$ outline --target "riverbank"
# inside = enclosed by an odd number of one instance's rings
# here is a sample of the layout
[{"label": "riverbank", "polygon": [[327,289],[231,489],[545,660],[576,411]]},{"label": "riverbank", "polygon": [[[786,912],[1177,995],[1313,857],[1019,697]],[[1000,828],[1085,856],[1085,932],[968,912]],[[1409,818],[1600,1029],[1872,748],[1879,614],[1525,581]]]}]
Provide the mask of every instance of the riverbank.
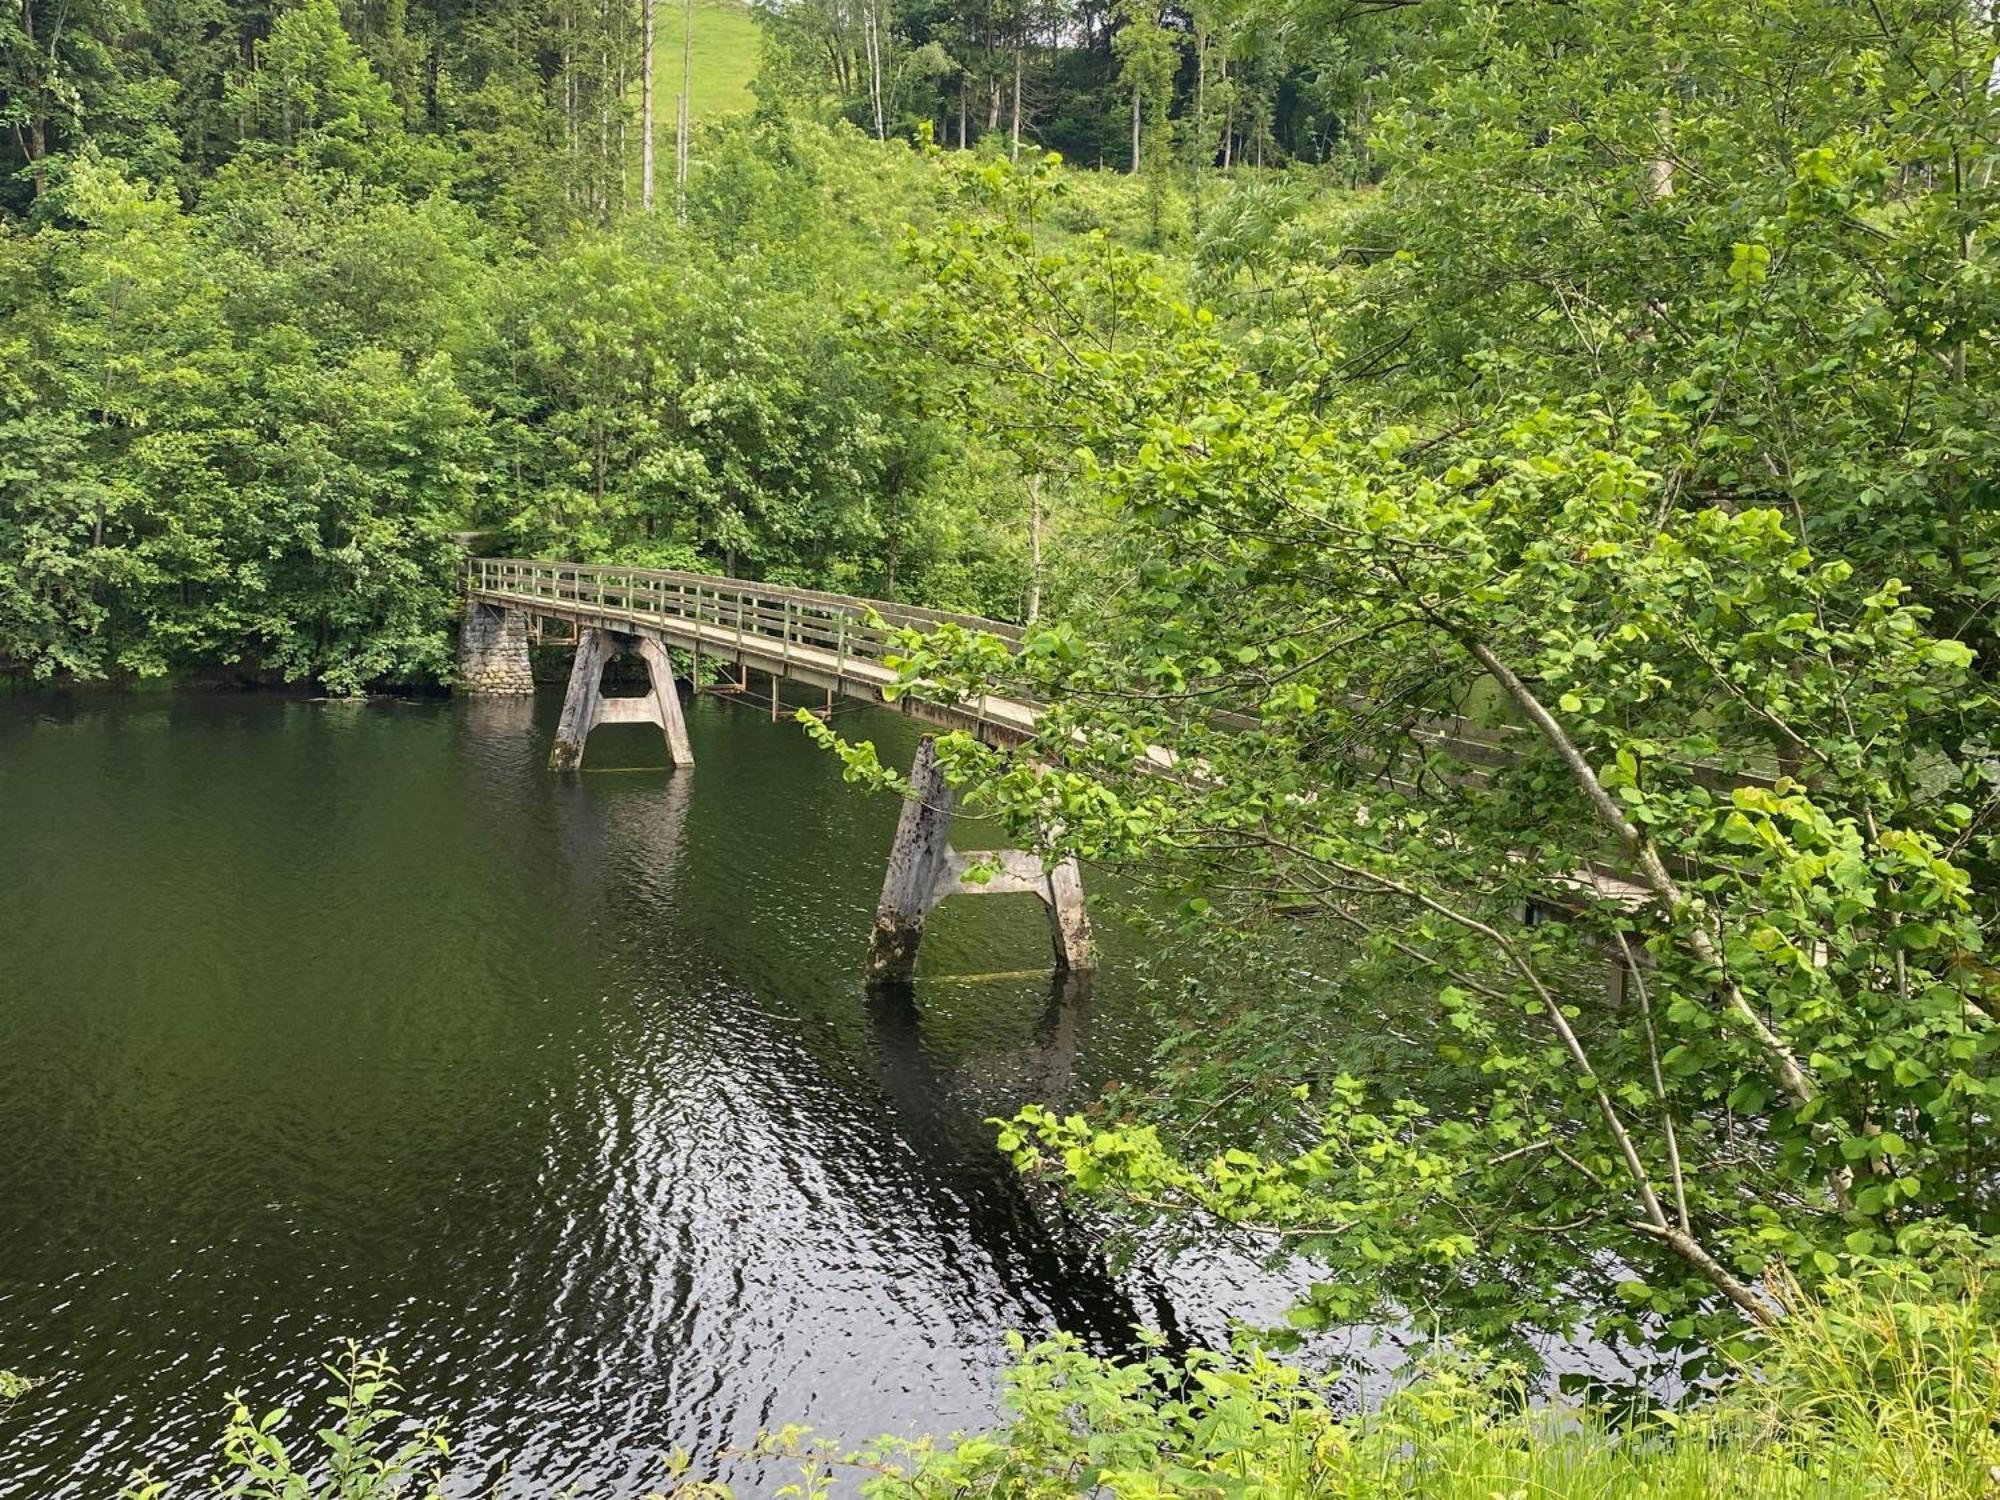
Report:
[{"label": "riverbank", "polygon": [[[1105,1359],[1066,1335],[1030,1347],[1014,1339],[1004,1428],[972,1439],[887,1439],[851,1452],[795,1426],[760,1435],[749,1455],[778,1467],[773,1493],[809,1499],[852,1493],[878,1500],[1048,1499],[1083,1494],[1139,1499],[1251,1497],[1372,1500],[1391,1495],[1459,1500],[1975,1500],[2000,1492],[2000,1346],[1977,1272],[1965,1266],[1954,1290],[1906,1274],[1832,1283],[1825,1296],[1807,1297],[1786,1281],[1766,1288],[1785,1317],[1742,1365],[1738,1381],[1699,1407],[1648,1410],[1535,1402],[1513,1371],[1432,1357],[1418,1378],[1363,1415],[1344,1415],[1339,1382],[1256,1352]],[[451,1486],[451,1445],[442,1427],[399,1410],[396,1373],[384,1358],[351,1347],[332,1370],[334,1418],[315,1443],[293,1437],[287,1417],[232,1398],[216,1475],[226,1493],[291,1493],[282,1486],[305,1479],[327,1500],[426,1500]],[[648,1480],[654,1500],[730,1500],[738,1491],[706,1476],[715,1461],[677,1448]],[[174,1487],[142,1476],[124,1500],[174,1500]]]}]

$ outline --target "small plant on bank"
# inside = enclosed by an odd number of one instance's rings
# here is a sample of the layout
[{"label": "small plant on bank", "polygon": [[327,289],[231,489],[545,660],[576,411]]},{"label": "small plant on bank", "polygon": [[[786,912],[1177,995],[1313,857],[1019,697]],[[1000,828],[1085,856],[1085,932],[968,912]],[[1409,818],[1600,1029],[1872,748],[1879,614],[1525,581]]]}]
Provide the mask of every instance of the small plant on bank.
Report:
[{"label": "small plant on bank", "polygon": [[0,1368],[0,1418],[8,1415],[15,1403],[38,1386],[41,1382]]},{"label": "small plant on bank", "polygon": [[[323,1366],[337,1387],[325,1402],[334,1415],[314,1434],[316,1444],[287,1443],[281,1433],[289,1413],[280,1406],[256,1418],[242,1391],[231,1393],[222,1443],[224,1466],[214,1483],[214,1493],[235,1500],[439,1500],[450,1449],[441,1428],[415,1423],[393,1404],[400,1385],[386,1356],[349,1341],[338,1359]],[[174,1492],[168,1483],[141,1469],[122,1493],[121,1500],[163,1500]]]}]

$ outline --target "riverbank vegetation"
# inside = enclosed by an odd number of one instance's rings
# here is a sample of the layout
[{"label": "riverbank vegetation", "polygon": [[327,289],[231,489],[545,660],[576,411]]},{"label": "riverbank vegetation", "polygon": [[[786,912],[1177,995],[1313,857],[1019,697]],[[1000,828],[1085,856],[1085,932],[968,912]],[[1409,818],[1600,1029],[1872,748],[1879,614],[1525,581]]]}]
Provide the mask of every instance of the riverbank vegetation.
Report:
[{"label": "riverbank vegetation", "polygon": [[[855,1494],[886,1500],[981,1496],[1351,1497],[1422,1496],[1429,1500],[1492,1500],[1493,1495],[1590,1496],[1608,1500],[1952,1500],[1991,1493],[2000,1456],[2000,1338],[1978,1295],[1941,1309],[1932,1286],[1897,1275],[1835,1285],[1824,1300],[1782,1291],[1786,1316],[1759,1349],[1758,1379],[1701,1410],[1547,1406],[1508,1369],[1435,1357],[1419,1378],[1358,1415],[1336,1380],[1310,1374],[1256,1350],[1107,1360],[1060,1336],[1031,1347],[1016,1336],[1008,1389],[1009,1425],[991,1435],[949,1442],[889,1440],[849,1452],[796,1428],[771,1433],[734,1460],[763,1468],[773,1493],[809,1497]],[[259,1414],[241,1393],[229,1398],[215,1489],[224,1495],[319,1500],[431,1500],[442,1492],[453,1448],[443,1431],[406,1415],[395,1371],[380,1357],[351,1347],[328,1369],[330,1418],[310,1436],[283,1410]],[[726,1500],[735,1492],[680,1452],[665,1458],[653,1500]],[[139,1473],[123,1500],[173,1500],[174,1486]]]},{"label": "riverbank vegetation", "polygon": [[[1698,1370],[1744,1329],[1785,1322],[1770,1268],[1817,1284],[1861,1270],[1991,1257],[1996,1219],[1994,907],[1989,389],[1994,37],[1952,8],[1600,4],[1500,12],[1423,9],[1398,107],[1375,118],[1380,191],[1339,205],[1284,180],[1237,193],[1202,222],[1186,287],[1125,245],[1066,246],[1046,231],[1064,183],[1034,165],[977,176],[979,207],[915,244],[926,285],[880,315],[882,336],[970,374],[962,390],[1024,467],[1086,490],[1104,506],[1108,586],[1012,652],[957,630],[907,642],[907,690],[930,697],[998,690],[1052,705],[1034,742],[1006,749],[948,736],[949,767],[1025,843],[1123,871],[1178,904],[1177,926],[1212,962],[1168,1002],[1182,1029],[1156,1075],[1079,1114],[1026,1109],[1001,1131],[1022,1169],[1151,1236],[1225,1236],[1322,1273],[1291,1322],[1306,1330],[1411,1316],[1505,1348],[1544,1328],[1685,1353]],[[897,784],[864,746],[839,746],[856,775]]]},{"label": "riverbank vegetation", "polygon": [[[1400,1317],[1504,1357],[1532,1330],[1641,1347],[1722,1378],[1741,1339],[1777,1340],[1764,1391],[1803,1395],[1813,1298],[1890,1276],[1898,1329],[1978,1327],[2000,1213],[1995,1111],[1996,722],[1996,35],[1986,10],[1953,0],[1583,0],[1567,5],[1119,5],[1043,11],[799,3],[769,10],[756,108],[689,132],[686,174],[646,168],[647,8],[505,4],[463,16],[317,1],[199,12],[98,0],[60,21],[30,0],[5,52],[6,179],[0,212],[0,658],[38,676],[160,675],[218,662],[341,691],[446,677],[456,532],[502,550],[719,570],[1033,621],[1022,651],[955,629],[904,643],[907,692],[1032,694],[1051,706],[1036,740],[1007,750],[945,736],[948,770],[1021,841],[1140,881],[1182,967],[1160,998],[1175,1034],[1154,1073],[1075,1115],[1030,1108],[998,1129],[1023,1170],[1152,1245],[1221,1236],[1316,1271],[1296,1331]],[[1191,1432],[1253,1462],[1318,1464],[1329,1432],[1367,1464],[1432,1448],[1331,1422],[1317,1381],[1252,1350],[1228,1370],[1105,1365],[1058,1346],[1022,1365],[1023,1426],[939,1464],[1005,1494],[1136,1463],[1159,1493]],[[1716,1483],[1711,1460],[1788,1483],[1875,1484],[1832,1461],[1847,1428],[1808,1458],[1703,1432],[1648,1493]],[[1500,1469],[1570,1451],[1534,1416],[1473,1426]],[[1935,1390],[1948,1454],[1986,1454],[1992,1411],[1959,1403],[1956,1373]],[[829,739],[859,776],[897,785],[870,748]],[[1599,1444],[1613,1470],[1653,1450]],[[1884,1464],[1916,1440],[1884,1429]]]},{"label": "riverbank vegetation", "polygon": [[[926,285],[882,314],[882,335],[974,376],[975,408],[1014,416],[996,440],[1104,504],[1111,587],[1009,653],[958,631],[908,643],[912,692],[1008,691],[1053,705],[1035,742],[1008,751],[949,736],[950,763],[1027,842],[1125,869],[1180,900],[1186,926],[1266,983],[1215,986],[1161,1080],[1087,1116],[1025,1111],[1001,1137],[1024,1167],[1167,1227],[1217,1226],[1328,1267],[1299,1323],[1342,1323],[1392,1304],[1505,1340],[1528,1301],[1549,1324],[1698,1347],[1773,1316],[1758,1277],[1773,1260],[1812,1280],[1857,1265],[1987,1245],[1995,1227],[1993,891],[1987,384],[1992,36],[1919,6],[1863,35],[1848,8],[1598,5],[1498,20],[1482,11],[1428,36],[1424,88],[1376,133],[1393,165],[1378,196],[1339,215],[1281,183],[1239,193],[1196,241],[1196,302],[1136,250],[1064,247],[1043,230],[1063,183],[1033,166],[975,174],[984,205],[915,244]],[[1349,1053],[1357,1015],[1406,1043],[1362,1070]]]}]

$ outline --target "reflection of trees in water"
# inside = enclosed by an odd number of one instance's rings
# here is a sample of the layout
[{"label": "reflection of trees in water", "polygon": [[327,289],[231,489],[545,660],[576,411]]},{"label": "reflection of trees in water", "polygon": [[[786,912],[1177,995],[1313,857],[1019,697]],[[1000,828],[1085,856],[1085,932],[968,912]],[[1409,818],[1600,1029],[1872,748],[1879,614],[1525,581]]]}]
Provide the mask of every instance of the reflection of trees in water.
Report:
[{"label": "reflection of trees in water", "polygon": [[[934,1014],[932,1029],[940,1051],[949,1051],[951,1083],[965,1108],[977,1108],[984,1115],[1010,1113],[1028,1102],[1060,1107],[1085,1092],[1077,1076],[1079,1046],[1088,1030],[1094,977],[1090,971],[1057,970],[1042,976],[1000,976],[931,980],[925,988],[935,1009],[941,992],[951,995],[954,1028],[966,1032],[965,1044],[954,1048],[942,1037]],[[1007,1015],[1031,994],[1030,985],[1038,986],[1044,998],[1031,1023],[1000,1027],[997,1036],[991,1019],[995,1000]]]},{"label": "reflection of trees in water", "polygon": [[[823,1172],[863,1214],[890,1213],[937,1225],[912,1246],[916,1253],[962,1263],[934,1266],[963,1285],[954,1319],[986,1306],[996,1341],[1002,1322],[1023,1319],[1030,1333],[1066,1328],[1102,1350],[1126,1349],[1139,1321],[1172,1327],[1171,1309],[1148,1305],[1109,1273],[1090,1238],[1062,1207],[1025,1184],[995,1147],[985,1117],[1028,1101],[1058,1103],[1075,1098],[1077,1060],[1089,1018],[1090,982],[1085,975],[1051,974],[1034,1018],[960,1055],[927,1040],[915,989],[862,989],[859,941],[825,950],[806,973],[778,966],[757,983],[713,973],[719,954],[696,912],[692,929],[670,918],[692,890],[723,872],[689,863],[689,820],[699,771],[658,769],[552,777],[542,766],[546,732],[526,699],[467,701],[459,706],[471,769],[492,817],[525,824],[500,847],[524,858],[531,846],[556,869],[547,890],[593,928],[599,958],[620,949],[628,983],[655,988],[660,1011],[645,1005],[644,1039],[628,1038],[626,1089],[644,1090],[664,1051],[700,1057],[699,1073],[729,1080],[739,1133],[760,1122],[772,1130],[758,1145],[776,1160],[800,1149],[824,1154]],[[830,978],[839,989],[828,1001],[863,1008],[879,1094],[859,1091],[790,1025],[769,1026],[766,1007],[778,994]],[[615,1156],[678,1160],[689,1145],[640,1147],[622,1134],[608,1147]],[[881,1166],[899,1155],[911,1165],[910,1177],[879,1178]],[[728,880],[754,878],[755,871],[734,869]],[[805,1111],[818,1120],[783,1123]],[[710,792],[728,796],[726,776]]]},{"label": "reflection of trees in water", "polygon": [[530,695],[466,696],[452,705],[467,773],[476,788],[484,816],[493,823],[515,822],[514,839],[534,839],[538,809],[552,809],[556,846],[579,900],[620,904],[651,901],[671,893],[680,870],[693,787],[692,771],[653,767],[594,770],[555,776],[546,769],[546,730]]}]

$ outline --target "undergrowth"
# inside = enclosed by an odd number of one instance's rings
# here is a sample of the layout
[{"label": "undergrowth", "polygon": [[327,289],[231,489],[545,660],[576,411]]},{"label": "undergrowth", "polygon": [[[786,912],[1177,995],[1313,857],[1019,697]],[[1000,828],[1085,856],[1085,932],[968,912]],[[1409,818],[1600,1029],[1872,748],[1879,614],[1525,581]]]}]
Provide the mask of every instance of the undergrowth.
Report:
[{"label": "undergrowth", "polygon": [[[1814,1297],[1782,1278],[1766,1288],[1785,1313],[1724,1393],[1697,1406],[1636,1413],[1527,1400],[1519,1374],[1461,1359],[1434,1360],[1375,1410],[1358,1416],[1340,1410],[1333,1381],[1249,1346],[1230,1354],[1103,1359],[1065,1335],[1031,1345],[1015,1338],[1005,1425],[989,1435],[945,1441],[884,1439],[853,1452],[795,1426],[766,1435],[738,1459],[760,1461],[775,1494],[793,1500],[852,1494],[882,1500],[1089,1495],[1267,1500],[1357,1500],[1403,1496],[1441,1500],[2000,1500],[2000,1343],[1984,1278],[1969,1272],[1947,1286],[1908,1270],[1843,1282]],[[396,1406],[397,1381],[385,1358],[352,1346],[326,1369],[334,1382],[327,1424],[298,1439],[284,1410],[257,1416],[241,1393],[230,1398],[213,1492],[244,1500],[438,1500],[452,1453],[438,1426],[411,1419]],[[664,1462],[655,1500],[723,1500],[733,1494],[682,1452]],[[161,1500],[196,1492],[140,1472],[122,1500]]]}]

